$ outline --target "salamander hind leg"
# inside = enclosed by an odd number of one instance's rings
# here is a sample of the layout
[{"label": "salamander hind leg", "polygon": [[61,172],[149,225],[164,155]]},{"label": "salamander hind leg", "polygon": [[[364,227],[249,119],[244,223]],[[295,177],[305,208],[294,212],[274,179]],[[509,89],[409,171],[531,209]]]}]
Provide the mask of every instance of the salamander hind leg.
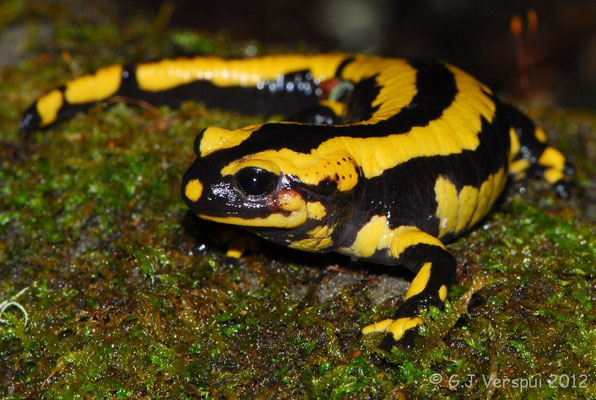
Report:
[{"label": "salamander hind leg", "polygon": [[435,306],[443,310],[445,300],[455,272],[456,264],[454,257],[449,253],[438,239],[413,227],[400,227],[394,230],[395,234],[389,250],[398,263],[417,273],[405,295],[403,304],[396,311],[392,319],[388,319],[365,327],[362,332],[366,334],[377,332],[382,332],[386,334],[379,348],[389,351],[397,344],[409,350],[413,345],[413,341],[416,335],[417,327],[422,324],[422,320],[419,316],[419,311],[430,306]]},{"label": "salamander hind leg", "polygon": [[505,111],[510,124],[511,152],[510,172],[516,179],[523,178],[528,174],[541,177],[552,184],[558,195],[564,198],[569,198],[569,176],[573,174],[573,169],[570,164],[566,162],[564,155],[557,149],[548,145],[545,132],[534,124],[528,117],[518,110],[508,105],[504,105]]}]

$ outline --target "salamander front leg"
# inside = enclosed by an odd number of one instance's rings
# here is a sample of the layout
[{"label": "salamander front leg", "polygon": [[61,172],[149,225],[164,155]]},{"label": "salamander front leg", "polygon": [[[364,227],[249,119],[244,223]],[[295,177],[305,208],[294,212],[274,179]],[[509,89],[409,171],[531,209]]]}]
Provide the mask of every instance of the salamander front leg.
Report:
[{"label": "salamander front leg", "polygon": [[396,311],[392,319],[388,319],[363,328],[363,333],[384,332],[386,334],[379,348],[389,351],[397,344],[407,349],[412,348],[418,325],[422,325],[422,320],[419,316],[419,309],[434,306],[442,309],[455,272],[456,266],[455,260],[439,240],[413,227],[402,227],[397,229],[405,228],[395,236],[391,248],[391,253],[396,259],[398,263],[417,273],[405,295],[404,302]]}]

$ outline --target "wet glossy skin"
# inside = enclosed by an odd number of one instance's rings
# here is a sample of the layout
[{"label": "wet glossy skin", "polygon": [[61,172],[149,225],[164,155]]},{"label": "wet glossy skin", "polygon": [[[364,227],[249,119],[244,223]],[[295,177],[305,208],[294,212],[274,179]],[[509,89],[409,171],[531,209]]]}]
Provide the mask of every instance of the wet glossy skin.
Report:
[{"label": "wet glossy skin", "polygon": [[500,101],[487,87],[457,68],[434,60],[413,59],[409,60],[335,54],[311,56],[277,56],[240,60],[200,57],[104,68],[92,75],[73,80],[41,97],[26,113],[21,124],[23,131],[45,126],[114,95],[137,98],[156,104],[176,105],[192,98],[207,105],[249,113],[287,115],[289,122],[260,124],[232,131],[217,127],[209,127],[196,137],[194,150],[197,157],[182,179],[182,196],[190,208],[202,219],[243,226],[272,241],[306,251],[321,252],[332,251],[380,263],[404,265],[417,274],[393,318],[364,328],[363,333],[385,332],[382,348],[388,349],[397,343],[410,347],[420,321],[418,310],[429,305],[442,307],[455,270],[455,260],[442,243],[468,230],[487,214],[504,187],[509,174],[539,173],[564,194],[562,182],[566,171],[564,156],[546,143],[544,132],[518,111]]}]

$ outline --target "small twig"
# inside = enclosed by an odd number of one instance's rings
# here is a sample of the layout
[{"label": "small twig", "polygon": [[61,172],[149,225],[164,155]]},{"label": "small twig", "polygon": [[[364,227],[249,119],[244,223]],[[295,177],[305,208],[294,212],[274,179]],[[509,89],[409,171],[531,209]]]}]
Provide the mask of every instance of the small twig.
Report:
[{"label": "small twig", "polygon": [[25,321],[24,326],[26,326],[28,322],[28,314],[25,308],[19,303],[14,301],[29,289],[28,288],[24,288],[15,295],[11,297],[11,299],[0,303],[0,323],[4,324],[8,324],[8,320],[2,318],[2,314],[9,308],[12,306],[17,308],[23,313],[25,317]]},{"label": "small twig", "polygon": [[46,383],[48,383],[50,379],[56,375],[64,366],[64,360],[60,360],[54,369],[49,376],[45,379],[40,388],[41,391],[43,391],[45,387]]}]

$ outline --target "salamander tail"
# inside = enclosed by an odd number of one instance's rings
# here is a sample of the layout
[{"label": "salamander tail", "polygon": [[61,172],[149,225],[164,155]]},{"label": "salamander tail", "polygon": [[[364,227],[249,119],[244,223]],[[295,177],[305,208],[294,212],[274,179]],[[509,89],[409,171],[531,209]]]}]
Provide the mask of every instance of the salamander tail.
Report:
[{"label": "salamander tail", "polygon": [[511,149],[510,148],[511,159],[509,171],[517,180],[528,175],[539,176],[552,184],[558,195],[564,198],[569,198],[569,178],[574,172],[572,167],[566,160],[564,155],[558,150],[547,143],[547,137],[543,129],[536,126],[527,116],[511,106],[505,105],[510,127]]}]

